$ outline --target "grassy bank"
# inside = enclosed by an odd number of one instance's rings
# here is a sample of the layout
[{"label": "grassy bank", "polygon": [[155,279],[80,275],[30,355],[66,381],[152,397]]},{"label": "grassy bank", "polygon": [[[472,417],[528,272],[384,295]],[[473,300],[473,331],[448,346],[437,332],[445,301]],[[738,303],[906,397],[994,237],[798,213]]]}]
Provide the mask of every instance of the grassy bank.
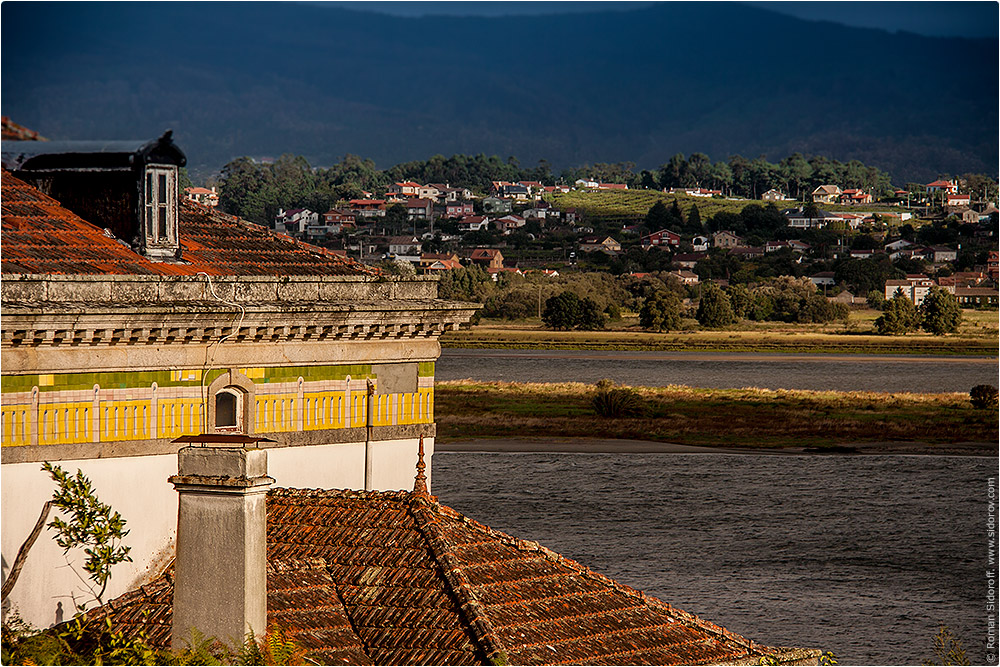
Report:
[{"label": "grassy bank", "polygon": [[636,315],[626,316],[623,320],[609,323],[608,329],[601,331],[555,331],[544,328],[538,318],[512,323],[488,321],[468,329],[447,333],[440,338],[444,348],[563,349],[748,352],[866,354],[951,355],[996,356],[998,351],[997,312],[964,311],[961,329],[957,334],[942,336],[914,333],[903,336],[882,336],[872,333],[872,323],[879,313],[872,310],[852,311],[850,321],[818,325],[743,322],[740,326],[721,330],[701,330],[693,320],[688,321],[689,328],[678,332],[654,333],[641,330]]},{"label": "grassy bank", "polygon": [[595,387],[579,383],[544,384],[456,381],[436,383],[435,408],[439,442],[473,438],[536,437],[589,437],[660,441],[691,445],[758,448],[809,447],[825,448],[865,441],[917,441],[935,444],[970,442],[997,443],[998,417],[996,410],[973,410],[967,394],[891,394],[871,392],[826,392],[749,389],[701,389],[678,386],[659,388],[636,388],[648,407],[644,417],[611,419],[598,416],[590,406]]}]

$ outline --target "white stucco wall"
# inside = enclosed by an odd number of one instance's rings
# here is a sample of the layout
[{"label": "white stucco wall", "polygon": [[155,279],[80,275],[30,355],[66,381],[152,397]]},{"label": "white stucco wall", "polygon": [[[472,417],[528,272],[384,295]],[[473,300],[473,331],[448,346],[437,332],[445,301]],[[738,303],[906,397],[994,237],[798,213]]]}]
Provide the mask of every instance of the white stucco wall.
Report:
[{"label": "white stucco wall", "polygon": [[[177,473],[177,455],[167,455],[63,461],[59,464],[70,474],[79,469],[91,479],[97,496],[123,515],[130,533],[124,542],[131,547],[132,562],[115,566],[104,600],[112,599],[155,576],[171,557],[177,519],[177,495],[167,478]],[[9,599],[4,603],[4,614],[15,608],[24,620],[39,628],[73,617],[75,603],[96,606],[86,584],[90,582],[82,568],[85,557],[82,549],[73,549],[65,556],[53,540],[54,532],[46,528],[38,537]],[[365,488],[365,442],[268,449],[269,474],[276,479],[275,486],[299,488]],[[50,499],[56,485],[38,463],[4,464],[0,469],[0,490],[2,494],[2,570],[5,579],[20,547],[33,527],[45,501]],[[371,488],[378,490],[412,489],[416,470],[418,439],[371,442]],[[433,438],[425,438],[426,474],[430,482]]]}]

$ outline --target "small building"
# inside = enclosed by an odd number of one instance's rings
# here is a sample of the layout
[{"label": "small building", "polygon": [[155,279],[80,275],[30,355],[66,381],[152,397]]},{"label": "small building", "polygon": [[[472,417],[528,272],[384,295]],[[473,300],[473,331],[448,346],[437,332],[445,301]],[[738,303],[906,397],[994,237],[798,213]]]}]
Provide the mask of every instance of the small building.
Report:
[{"label": "small building", "polygon": [[486,213],[495,213],[493,214],[510,213],[512,210],[513,201],[494,196],[483,198],[483,211]]},{"label": "small building", "polygon": [[842,192],[838,185],[822,185],[814,189],[811,194],[813,202],[818,203],[835,204],[839,202]]},{"label": "small building", "polygon": [[844,189],[840,196],[840,203],[850,205],[865,205],[873,203],[873,196],[861,189],[850,188],[851,189]]},{"label": "small building", "polygon": [[422,185],[417,189],[416,196],[418,198],[425,199],[429,199],[435,202],[437,202],[442,193],[438,188],[433,185],[427,184],[429,185]]},{"label": "small building", "polygon": [[442,216],[448,218],[458,218],[474,215],[474,207],[472,201],[460,201],[456,200],[446,202],[442,208]]},{"label": "small building", "polygon": [[466,216],[457,223],[458,231],[464,233],[475,231],[479,231],[488,227],[491,221],[490,218],[483,216]]},{"label": "small building", "polygon": [[835,273],[831,271],[819,272],[809,277],[811,282],[818,287],[833,286],[836,284],[835,277]]},{"label": "small building", "polygon": [[[935,281],[926,276],[919,275],[909,275],[904,279],[894,279],[886,281],[884,289],[884,299],[891,299],[898,291],[905,296],[916,306],[922,305],[924,298],[931,288],[938,286]],[[954,294],[957,289],[953,286],[943,285],[942,288]]]},{"label": "small building", "polygon": [[692,240],[692,247],[695,252],[706,252],[710,247],[711,240],[707,237],[703,236],[695,236]]},{"label": "small building", "polygon": [[934,246],[930,248],[930,257],[932,262],[937,263],[952,262],[957,260],[957,250],[943,246]]},{"label": "small building", "polygon": [[695,285],[699,283],[699,279],[698,275],[689,270],[670,271],[667,275],[676,278],[681,284],[688,285]]},{"label": "small building", "polygon": [[962,308],[998,308],[998,292],[997,288],[981,287],[955,287],[955,297]]},{"label": "small building", "polygon": [[842,303],[848,306],[853,306],[859,304],[863,304],[867,303],[866,299],[862,299],[854,296],[854,294],[847,290],[844,290],[836,295],[828,298],[829,301],[835,303]]},{"label": "small building", "polygon": [[673,262],[685,269],[693,269],[698,262],[708,257],[708,252],[698,252],[696,253],[681,253],[674,255]]},{"label": "small building", "polygon": [[609,254],[615,255],[621,252],[622,248],[620,242],[609,236],[607,237],[586,237],[580,241],[579,250],[583,252],[591,253],[600,251]]},{"label": "small building", "polygon": [[712,246],[716,248],[734,248],[742,244],[742,239],[730,230],[721,230],[712,234]]},{"label": "small building", "polygon": [[493,221],[493,223],[502,234],[507,235],[513,231],[526,225],[526,219],[515,214],[508,214]]},{"label": "small building", "polygon": [[414,236],[396,236],[390,238],[388,242],[388,253],[396,258],[410,260],[418,263],[422,250],[422,244],[418,238]]},{"label": "small building", "polygon": [[680,235],[667,229],[663,229],[640,238],[641,244],[644,248],[653,247],[675,247],[679,245],[681,239]]},{"label": "small building", "polygon": [[397,182],[389,186],[386,191],[386,194],[395,196],[399,198],[404,197],[418,197],[421,185],[412,181],[405,181],[403,182]]},{"label": "small building", "polygon": [[789,227],[801,229],[821,228],[825,227],[834,222],[843,222],[844,218],[840,215],[823,210],[817,210],[816,215],[806,215],[804,207],[796,209],[791,209],[784,212]]},{"label": "small building", "polygon": [[185,188],[185,195],[188,200],[197,203],[207,206],[214,207],[218,206],[219,202],[219,198],[214,185],[212,188],[196,187],[191,187]]},{"label": "small building", "polygon": [[971,198],[969,194],[950,193],[945,195],[945,206],[949,208],[968,207],[971,202]]},{"label": "small building", "polygon": [[473,263],[479,265],[488,270],[498,270],[503,268],[503,256],[500,250],[488,248],[476,248],[471,254],[469,259]]},{"label": "small building", "polygon": [[938,180],[926,185],[926,190],[928,194],[940,193],[951,194],[958,194],[958,185],[953,181],[940,179]]},{"label": "small building", "polygon": [[771,189],[761,195],[761,200],[766,201],[785,201],[791,199],[784,194],[781,190]]},{"label": "small building", "polygon": [[276,214],[273,227],[275,231],[292,234],[304,234],[307,226],[319,224],[319,214],[307,209],[298,208],[286,210],[279,208],[278,214]]},{"label": "small building", "polygon": [[411,221],[416,220],[431,220],[433,217],[433,207],[434,203],[432,199],[418,198],[411,198],[406,201],[407,219]]},{"label": "small building", "polygon": [[348,208],[355,213],[356,217],[367,219],[385,217],[387,208],[385,200],[377,199],[355,199],[348,202]]}]

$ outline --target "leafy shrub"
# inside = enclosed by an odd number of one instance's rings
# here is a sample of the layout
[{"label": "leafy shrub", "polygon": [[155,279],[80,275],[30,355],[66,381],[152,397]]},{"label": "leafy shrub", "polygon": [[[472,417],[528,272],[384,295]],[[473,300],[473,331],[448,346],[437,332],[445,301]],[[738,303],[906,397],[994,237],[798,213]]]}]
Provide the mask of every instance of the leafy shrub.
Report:
[{"label": "leafy shrub", "polygon": [[610,380],[601,380],[597,385],[597,392],[592,400],[592,407],[598,415],[607,418],[617,418],[642,416],[646,410],[645,400],[634,390],[627,388],[616,388]]},{"label": "leafy shrub", "polygon": [[974,408],[979,409],[985,409],[996,408],[998,405],[998,388],[987,384],[981,384],[973,387],[970,392],[970,399]]}]

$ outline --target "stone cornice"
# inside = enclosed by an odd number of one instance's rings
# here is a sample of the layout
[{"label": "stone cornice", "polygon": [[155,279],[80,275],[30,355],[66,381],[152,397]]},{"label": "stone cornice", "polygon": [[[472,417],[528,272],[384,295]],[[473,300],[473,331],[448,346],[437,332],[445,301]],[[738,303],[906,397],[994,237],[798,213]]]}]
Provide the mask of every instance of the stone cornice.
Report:
[{"label": "stone cornice", "polygon": [[[433,299],[437,284],[430,280],[385,280],[351,277],[228,277],[213,279],[216,301],[204,277],[118,276],[9,276],[3,282],[2,346],[12,347],[140,346],[170,344],[207,344],[224,338],[231,343],[266,343],[435,338],[466,323],[477,307],[472,304]],[[317,294],[325,294],[328,299],[317,299]]]}]

